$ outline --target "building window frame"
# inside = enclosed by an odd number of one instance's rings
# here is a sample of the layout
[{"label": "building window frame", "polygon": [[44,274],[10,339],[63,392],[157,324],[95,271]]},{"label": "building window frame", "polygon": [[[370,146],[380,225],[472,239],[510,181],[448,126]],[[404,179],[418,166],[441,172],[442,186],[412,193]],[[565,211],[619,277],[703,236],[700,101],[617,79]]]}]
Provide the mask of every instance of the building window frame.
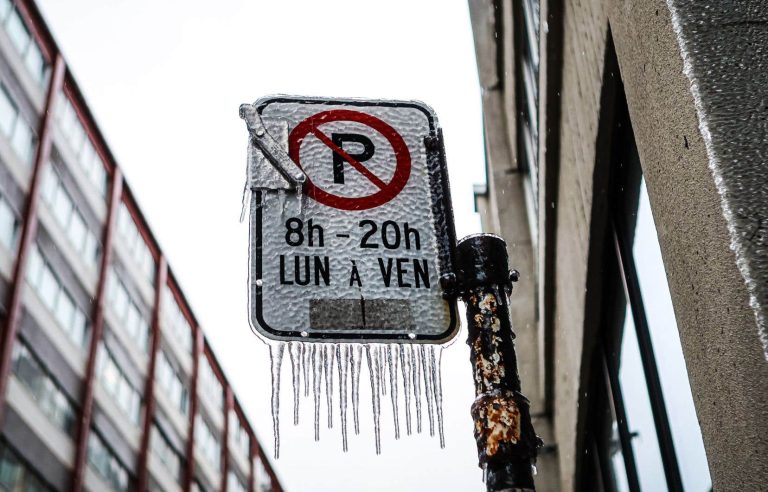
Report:
[{"label": "building window frame", "polygon": [[[637,411],[639,400],[646,399],[654,436],[652,446],[658,445],[658,462],[667,490],[675,492],[684,490],[681,465],[676,449],[650,326],[633,247],[638,224],[643,175],[621,82],[617,79],[611,89],[616,91],[605,130],[611,133],[606,170],[607,202],[604,207],[605,231],[595,243],[602,241],[602,253],[600,257],[600,310],[589,381],[585,387],[589,395],[580,490],[618,490],[641,491],[644,479],[639,467],[636,440],[639,434],[630,428],[632,403]],[[638,381],[642,375],[643,383],[628,390],[622,383],[622,363],[629,352],[625,353],[624,337],[637,349],[640,368],[634,368]]]}]

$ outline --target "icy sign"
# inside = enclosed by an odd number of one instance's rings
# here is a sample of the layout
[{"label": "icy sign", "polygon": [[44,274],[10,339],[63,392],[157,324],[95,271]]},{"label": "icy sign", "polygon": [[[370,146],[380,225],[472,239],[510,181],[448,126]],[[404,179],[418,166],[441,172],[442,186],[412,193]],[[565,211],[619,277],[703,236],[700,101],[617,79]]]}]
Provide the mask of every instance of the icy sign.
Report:
[{"label": "icy sign", "polygon": [[444,298],[444,287],[450,284],[455,239],[442,136],[435,113],[420,102],[377,101],[288,97],[268,97],[240,108],[249,130],[250,244],[249,310],[252,327],[262,336],[280,341],[373,342],[445,342],[457,332],[455,298]]}]

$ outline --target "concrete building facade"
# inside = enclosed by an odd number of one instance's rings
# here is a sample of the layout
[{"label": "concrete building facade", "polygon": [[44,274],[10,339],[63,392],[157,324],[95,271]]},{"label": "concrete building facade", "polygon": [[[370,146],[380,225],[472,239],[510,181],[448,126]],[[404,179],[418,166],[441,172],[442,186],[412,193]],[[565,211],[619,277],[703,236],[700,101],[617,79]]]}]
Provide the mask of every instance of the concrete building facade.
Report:
[{"label": "concrete building facade", "polygon": [[509,244],[510,264],[522,273],[511,302],[524,393],[530,398],[535,427],[546,443],[539,459],[538,490],[765,490],[768,479],[768,363],[766,339],[768,295],[768,255],[766,229],[768,222],[768,128],[765,103],[768,99],[768,6],[763,2],[697,2],[682,0],[470,0],[484,115],[487,187],[479,187],[475,197],[485,230],[503,235]]},{"label": "concrete building facade", "polygon": [[166,490],[278,491],[282,488],[181,289],[167,260],[148,227],[47,26],[33,0],[0,0],[0,328],[0,490]]}]

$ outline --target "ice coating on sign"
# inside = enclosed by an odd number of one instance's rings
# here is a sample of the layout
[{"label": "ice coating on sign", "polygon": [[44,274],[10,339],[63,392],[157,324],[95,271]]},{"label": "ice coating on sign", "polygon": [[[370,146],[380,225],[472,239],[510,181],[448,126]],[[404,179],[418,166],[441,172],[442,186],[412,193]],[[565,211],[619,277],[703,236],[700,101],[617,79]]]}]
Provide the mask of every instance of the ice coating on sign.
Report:
[{"label": "ice coating on sign", "polygon": [[765,117],[768,80],[764,56],[759,48],[768,44],[768,32],[763,28],[766,10],[762,2],[699,4],[690,0],[667,0],[684,64],[684,72],[689,80],[708,157],[710,167],[720,198],[738,268],[748,288],[764,356],[768,361],[768,175],[766,171],[765,140],[768,127]]},{"label": "ice coating on sign", "polygon": [[[450,245],[453,241],[447,184],[436,116],[425,106],[415,103],[376,102],[369,105],[340,101],[313,101],[273,98],[256,105],[265,129],[284,148],[308,178],[297,190],[288,189],[271,173],[250,170],[251,210],[250,304],[251,324],[262,336],[274,339],[318,338],[355,341],[360,336],[384,343],[399,337],[446,342],[456,333],[455,302],[443,299],[439,276],[450,270]],[[253,169],[272,165],[263,156],[248,156]]]},{"label": "ice coating on sign", "polygon": [[[394,435],[399,439],[401,407],[405,409],[406,434],[412,434],[411,399],[416,409],[417,432],[421,430],[422,398],[426,398],[432,436],[436,416],[443,446],[439,352],[420,343],[448,343],[458,330],[454,300],[444,300],[440,276],[451,271],[452,221],[438,122],[432,110],[419,103],[320,101],[274,98],[245,108],[251,136],[243,207],[250,209],[249,308],[253,330],[269,343],[273,378],[272,408],[276,459],[279,455],[280,369],[287,341],[291,369],[294,425],[299,423],[302,383],[305,398],[313,394],[314,439],[319,441],[322,394],[324,388],[329,430],[333,427],[333,413],[338,410],[343,451],[349,448],[347,405],[351,399],[355,435],[360,433],[359,394],[364,349],[370,381],[375,450],[381,454],[381,397],[388,394],[392,404]],[[334,373],[338,373],[338,406],[334,405]],[[286,168],[305,176],[285,175]],[[260,138],[269,142],[272,147],[263,147]],[[271,162],[257,148],[265,148]]]}]

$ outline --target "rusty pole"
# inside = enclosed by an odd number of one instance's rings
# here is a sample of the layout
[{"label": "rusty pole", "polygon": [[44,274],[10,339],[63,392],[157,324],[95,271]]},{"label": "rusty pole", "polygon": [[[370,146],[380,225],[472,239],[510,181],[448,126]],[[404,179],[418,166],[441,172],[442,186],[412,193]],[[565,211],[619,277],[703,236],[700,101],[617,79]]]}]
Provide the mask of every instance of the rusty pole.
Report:
[{"label": "rusty pole", "polygon": [[528,401],[521,393],[514,342],[515,335],[512,330],[509,314],[508,297],[518,276],[516,271],[509,271],[505,240],[492,234],[477,234],[465,238],[458,242],[456,253],[458,291],[467,306],[468,343],[471,349],[470,359],[472,363],[476,394],[476,399],[471,408],[480,466],[483,470],[488,492],[535,490],[533,475],[537,452],[542,443],[532,427]]}]

